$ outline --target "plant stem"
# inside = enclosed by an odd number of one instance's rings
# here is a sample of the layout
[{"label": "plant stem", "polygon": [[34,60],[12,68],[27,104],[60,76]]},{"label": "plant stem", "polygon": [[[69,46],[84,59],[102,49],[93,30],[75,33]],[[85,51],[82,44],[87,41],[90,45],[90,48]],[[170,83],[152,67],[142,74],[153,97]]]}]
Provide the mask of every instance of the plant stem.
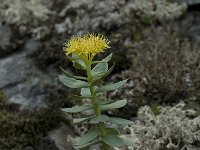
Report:
[{"label": "plant stem", "polygon": [[[91,71],[91,63],[88,63],[87,66],[87,71],[88,81],[90,85],[89,89],[90,89],[91,94],[92,98],[92,103],[94,111],[96,116],[100,116],[101,114],[101,112],[97,98],[96,90],[94,85],[93,84],[93,79]],[[100,130],[101,136],[102,136],[106,135],[105,126],[104,122],[100,122],[98,125]],[[103,149],[106,150],[110,150],[110,146],[106,144],[103,141]]]}]

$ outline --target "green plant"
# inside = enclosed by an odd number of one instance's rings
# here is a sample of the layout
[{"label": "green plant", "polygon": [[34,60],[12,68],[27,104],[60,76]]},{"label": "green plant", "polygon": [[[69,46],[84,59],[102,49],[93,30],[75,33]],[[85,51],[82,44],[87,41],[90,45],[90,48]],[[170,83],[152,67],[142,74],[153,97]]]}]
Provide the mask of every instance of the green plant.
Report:
[{"label": "green plant", "polygon": [[5,95],[3,91],[3,90],[0,89],[0,104],[3,104],[5,101]]},{"label": "green plant", "polygon": [[77,76],[73,75],[61,68],[64,74],[59,76],[60,81],[66,86],[72,88],[81,88],[80,96],[76,95],[71,96],[72,99],[76,100],[91,99],[90,104],[85,105],[81,106],[77,106],[70,108],[64,108],[60,110],[69,113],[77,113],[89,110],[93,110],[93,115],[87,117],[81,118],[74,118],[72,123],[81,123],[86,121],[92,124],[96,124],[96,128],[90,130],[77,141],[74,146],[76,149],[80,149],[88,147],[95,144],[102,144],[104,150],[108,150],[112,147],[133,146],[133,143],[127,140],[120,137],[119,131],[113,128],[107,127],[105,123],[108,122],[123,125],[127,125],[132,124],[132,121],[127,120],[113,117],[109,117],[102,113],[106,111],[112,109],[120,108],[126,105],[127,101],[126,99],[116,101],[110,100],[102,100],[98,99],[98,95],[104,92],[114,90],[124,85],[128,80],[124,80],[113,84],[103,85],[102,87],[100,80],[110,74],[114,67],[114,65],[108,70],[108,61],[112,58],[112,54],[100,61],[93,61],[93,59],[97,53],[102,52],[104,49],[109,48],[109,42],[101,35],[88,34],[78,37],[72,37],[65,45],[64,51],[65,51],[69,60],[73,62],[73,66],[77,69],[86,71],[87,77]]}]

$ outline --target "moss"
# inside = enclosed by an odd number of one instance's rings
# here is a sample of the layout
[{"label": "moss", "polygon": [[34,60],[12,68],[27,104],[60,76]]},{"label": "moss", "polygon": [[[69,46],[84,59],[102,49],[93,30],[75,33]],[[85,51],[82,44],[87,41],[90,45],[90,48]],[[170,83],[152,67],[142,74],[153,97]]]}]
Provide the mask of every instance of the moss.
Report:
[{"label": "moss", "polygon": [[4,91],[0,89],[0,105],[4,103],[5,103],[5,101],[6,97],[4,92],[2,92]]},{"label": "moss", "polygon": [[151,105],[151,111],[155,114],[153,115],[157,115],[156,116],[160,114],[159,106],[157,102],[153,102]]},{"label": "moss", "polygon": [[134,36],[134,41],[139,42],[142,40],[142,33],[140,32],[136,32]]},{"label": "moss", "polygon": [[[198,85],[195,85],[199,79],[197,72],[199,73],[199,67],[198,58],[199,60],[198,50],[194,44],[187,40],[182,38],[180,33],[175,24],[170,25],[165,27],[156,28],[158,29],[152,28],[144,31],[144,38],[141,42],[134,45],[132,50],[127,53],[132,61],[132,66],[129,72],[128,76],[136,82],[137,77],[139,77],[139,86],[134,89],[143,89],[141,94],[148,100],[154,101],[158,101],[160,103],[172,103],[176,102],[180,99],[186,99],[190,96],[195,96],[198,90]],[[172,30],[172,25],[174,27]]]},{"label": "moss", "polygon": [[8,108],[12,107],[7,105],[9,104],[5,104],[4,107],[5,109],[0,112],[0,149],[5,150],[24,150],[29,148],[30,149],[38,150],[42,148],[43,150],[47,150],[49,149],[53,150],[57,150],[56,146],[54,144],[51,140],[47,138],[48,133],[52,128],[56,127],[59,122],[61,122],[62,118],[61,114],[55,109],[50,108],[42,110],[40,110],[32,112],[23,111],[21,112],[17,112],[6,108]]}]

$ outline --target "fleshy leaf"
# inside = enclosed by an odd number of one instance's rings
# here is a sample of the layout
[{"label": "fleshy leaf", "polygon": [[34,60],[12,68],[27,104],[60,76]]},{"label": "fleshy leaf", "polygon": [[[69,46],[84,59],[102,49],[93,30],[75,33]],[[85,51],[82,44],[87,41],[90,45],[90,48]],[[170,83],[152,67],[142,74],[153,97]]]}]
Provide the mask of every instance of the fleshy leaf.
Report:
[{"label": "fleshy leaf", "polygon": [[99,116],[95,116],[91,118],[90,123],[96,124],[100,122],[105,122],[110,119],[109,118],[109,117],[105,115],[101,115]]},{"label": "fleshy leaf", "polygon": [[95,91],[100,92],[104,92],[113,90],[117,89],[122,86],[128,81],[126,80],[124,80],[113,84],[105,85],[101,87],[100,87]]},{"label": "fleshy leaf", "polygon": [[108,121],[115,124],[126,125],[130,125],[134,123],[132,121],[120,118],[110,117]]},{"label": "fleshy leaf", "polygon": [[69,60],[73,62],[74,61],[79,59],[81,58],[77,58],[79,57],[73,55],[73,56],[70,57],[69,55],[66,55]]},{"label": "fleshy leaf", "polygon": [[108,69],[108,63],[98,63],[92,70],[91,72],[93,76],[97,74],[102,72],[106,72]]},{"label": "fleshy leaf", "polygon": [[79,149],[86,148],[92,145],[96,144],[100,142],[99,140],[95,140],[91,142],[88,142],[88,143],[81,145],[73,147],[76,149]]},{"label": "fleshy leaf", "polygon": [[121,138],[125,145],[128,146],[135,146],[134,142],[127,139]]},{"label": "fleshy leaf", "polygon": [[78,59],[77,61],[73,61],[73,64],[74,68],[81,70],[86,70],[86,67],[82,65],[78,62]]},{"label": "fleshy leaf", "polygon": [[105,101],[100,101],[99,104],[102,105],[108,104],[113,102],[113,100],[103,100]]},{"label": "fleshy leaf", "polygon": [[93,130],[89,130],[88,133],[87,133],[80,138],[80,140],[75,144],[78,145],[82,145],[92,141],[93,140],[99,135],[99,130],[97,129],[91,129]]},{"label": "fleshy leaf", "polygon": [[124,146],[124,143],[122,139],[116,135],[107,135],[102,137],[102,141],[109,145],[113,147],[120,147]]},{"label": "fleshy leaf", "polygon": [[65,75],[59,75],[59,80],[66,86],[72,88],[79,88],[88,87],[89,86],[88,83],[80,80],[78,80],[64,76]]},{"label": "fleshy leaf", "polygon": [[113,109],[120,108],[126,105],[127,101],[125,98],[124,100],[120,100],[109,104],[104,105],[100,105],[100,109],[103,111]]},{"label": "fleshy leaf", "polygon": [[108,128],[104,129],[106,130],[106,135],[119,135],[119,131],[113,128]]},{"label": "fleshy leaf", "polygon": [[115,65],[113,65],[108,71],[104,72],[102,72],[98,73],[93,76],[94,80],[98,80],[107,76],[111,73],[114,68]]},{"label": "fleshy leaf", "polygon": [[81,118],[77,118],[73,119],[73,123],[81,123],[88,120],[92,117],[94,116],[90,116],[90,117]]},{"label": "fleshy leaf", "polygon": [[112,57],[112,53],[109,55],[101,61],[93,61],[92,64],[99,63],[107,63],[109,60],[110,62],[110,60]]},{"label": "fleshy leaf", "polygon": [[[89,86],[88,88],[82,88],[81,91],[81,95],[87,97],[91,97],[91,94]],[[96,89],[99,87],[95,86],[93,87]],[[97,93],[98,96],[100,93]]]},{"label": "fleshy leaf", "polygon": [[81,95],[87,97],[91,97],[91,93],[89,88],[82,88],[81,91]]},{"label": "fleshy leaf", "polygon": [[63,72],[65,75],[66,76],[70,78],[78,79],[83,80],[87,80],[87,78],[86,77],[76,76],[73,75],[68,72],[61,67],[60,68]]},{"label": "fleshy leaf", "polygon": [[79,56],[73,54],[72,57],[69,57],[68,55],[68,59],[73,62],[73,66],[77,69],[84,70],[86,70],[86,66],[84,62],[82,62],[84,61],[79,58],[81,57],[77,57]]},{"label": "fleshy leaf", "polygon": [[92,109],[92,106],[90,105],[84,105],[82,106],[77,106],[70,108],[62,108],[61,110],[68,113],[76,113],[81,112]]},{"label": "fleshy leaf", "polygon": [[91,98],[91,97],[82,96],[76,95],[71,94],[69,97],[70,99],[75,100],[81,100]]},{"label": "fleshy leaf", "polygon": [[110,61],[112,57],[112,52],[111,54],[107,56],[107,57],[102,60],[102,61],[106,62]]}]

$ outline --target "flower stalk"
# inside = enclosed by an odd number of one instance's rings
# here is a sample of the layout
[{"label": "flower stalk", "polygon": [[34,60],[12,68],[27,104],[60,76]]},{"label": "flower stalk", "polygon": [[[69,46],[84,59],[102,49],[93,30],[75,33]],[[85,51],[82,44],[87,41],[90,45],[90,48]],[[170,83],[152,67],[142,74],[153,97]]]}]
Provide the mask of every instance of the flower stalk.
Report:
[{"label": "flower stalk", "polygon": [[[95,88],[93,84],[93,79],[91,71],[91,63],[90,61],[87,65],[87,71],[88,81],[90,85],[89,89],[90,89],[91,94],[92,98],[92,103],[94,111],[96,116],[100,116],[101,115],[101,111],[99,105],[96,92]],[[105,126],[104,122],[100,122],[98,125],[100,131],[100,135],[103,136],[105,136],[106,135]],[[103,142],[103,149],[106,150],[110,150],[110,146]]]}]

